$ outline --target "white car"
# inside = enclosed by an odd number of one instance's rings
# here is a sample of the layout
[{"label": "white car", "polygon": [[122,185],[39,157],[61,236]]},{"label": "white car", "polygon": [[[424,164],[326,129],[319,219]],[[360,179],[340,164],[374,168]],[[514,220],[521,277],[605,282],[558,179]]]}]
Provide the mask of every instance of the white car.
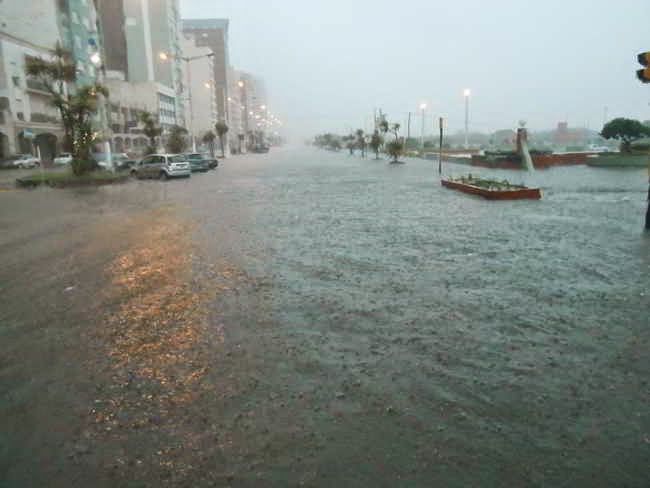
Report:
[{"label": "white car", "polygon": [[153,154],[145,157],[131,168],[131,174],[137,178],[157,178],[165,180],[169,178],[178,177],[190,177],[191,173],[191,166],[187,159],[184,155],[166,154]]},{"label": "white car", "polygon": [[15,160],[12,162],[12,166],[19,168],[33,168],[39,166],[40,162],[38,158],[29,154],[22,154],[16,156]]},{"label": "white car", "polygon": [[72,160],[72,155],[69,153],[61,153],[58,157],[54,158],[54,161],[53,161],[55,165],[62,165],[69,164]]}]

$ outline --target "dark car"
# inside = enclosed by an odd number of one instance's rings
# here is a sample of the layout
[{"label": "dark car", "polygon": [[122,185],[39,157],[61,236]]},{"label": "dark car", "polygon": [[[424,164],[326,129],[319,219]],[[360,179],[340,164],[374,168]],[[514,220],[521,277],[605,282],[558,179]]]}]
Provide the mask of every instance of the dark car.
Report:
[{"label": "dark car", "polygon": [[194,153],[189,153],[185,155],[190,163],[192,168],[192,172],[199,171],[205,171],[216,168],[218,166],[218,162],[215,158],[211,158],[208,154]]}]

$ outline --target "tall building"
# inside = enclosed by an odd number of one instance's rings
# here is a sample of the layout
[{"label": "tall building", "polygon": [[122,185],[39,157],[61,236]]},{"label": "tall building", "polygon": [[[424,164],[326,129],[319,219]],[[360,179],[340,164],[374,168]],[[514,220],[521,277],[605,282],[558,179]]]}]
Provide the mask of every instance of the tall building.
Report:
[{"label": "tall building", "polygon": [[183,36],[181,43],[183,58],[190,60],[185,63],[184,76],[184,84],[187,88],[186,92],[187,96],[186,113],[187,128],[190,135],[195,141],[200,142],[203,135],[209,131],[214,132],[218,117],[216,90],[213,78],[214,67],[213,52],[209,47],[198,47],[193,36]]},{"label": "tall building", "polygon": [[85,85],[101,81],[101,73],[98,66],[101,60],[100,31],[96,8],[93,1],[85,0],[61,0],[57,2],[59,6],[59,13],[58,17],[62,44],[65,49],[71,53],[77,65],[77,83]]},{"label": "tall building", "polygon": [[246,146],[245,139],[244,117],[242,101],[241,79],[240,72],[233,67],[229,67],[229,86],[227,102],[228,102],[228,111],[230,115],[229,132],[229,139],[231,150],[238,153],[244,151]]},{"label": "tall building", "polygon": [[215,84],[217,100],[217,107],[220,119],[229,125],[230,117],[228,102],[229,92],[229,52],[228,39],[229,21],[226,19],[184,19],[182,22],[182,29],[185,34],[194,38],[197,46],[202,47],[209,47],[214,54],[213,61],[213,79]]},{"label": "tall building", "polygon": [[[29,56],[51,59],[51,49],[58,43],[70,51],[77,66],[77,84],[86,84],[95,82],[101,74],[95,65],[100,63],[101,44],[95,7],[93,1],[79,0],[29,0],[5,0],[0,3],[0,157],[18,153],[29,153],[41,156],[44,161],[51,160],[60,149],[63,133],[59,113],[51,104],[51,96],[40,82],[27,76],[25,72],[25,61]],[[104,118],[100,116],[96,122],[103,125]],[[74,85],[68,88],[74,91]]]},{"label": "tall building", "polygon": [[[180,36],[179,0],[96,0],[103,36],[107,82],[111,93],[108,117],[113,131],[112,139],[116,150],[137,151],[142,148],[143,137],[138,119],[141,112],[146,110],[156,115],[162,128],[167,131],[173,125],[185,126],[185,88],[183,84],[182,55]],[[130,92],[142,95],[136,97],[130,96]]]}]

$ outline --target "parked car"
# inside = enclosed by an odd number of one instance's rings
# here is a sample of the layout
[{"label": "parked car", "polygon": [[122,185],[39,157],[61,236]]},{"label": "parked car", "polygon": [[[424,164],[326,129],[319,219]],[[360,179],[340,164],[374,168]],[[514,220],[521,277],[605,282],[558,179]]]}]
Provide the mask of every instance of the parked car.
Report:
[{"label": "parked car", "polygon": [[[121,171],[130,169],[135,166],[137,162],[135,159],[131,158],[125,153],[112,153],[112,163],[115,169]],[[110,169],[107,160],[107,153],[94,153],[92,156],[93,160],[97,162],[98,166],[104,169]]]},{"label": "parked car", "polygon": [[197,153],[190,153],[185,155],[187,159],[190,163],[192,172],[199,172],[197,171],[205,172],[211,169],[209,157],[208,159],[207,155]]},{"label": "parked car", "polygon": [[21,154],[14,157],[11,162],[11,166],[18,168],[32,168],[40,166],[40,160],[36,157],[29,154]]},{"label": "parked car", "polygon": [[69,164],[72,160],[72,155],[69,153],[61,153],[58,157],[54,158],[53,162],[54,162],[55,165],[64,165]]},{"label": "parked car", "polygon": [[164,154],[153,154],[145,157],[131,168],[131,174],[138,178],[155,178],[166,179],[176,177],[188,177],[192,174],[190,164],[184,155]]}]

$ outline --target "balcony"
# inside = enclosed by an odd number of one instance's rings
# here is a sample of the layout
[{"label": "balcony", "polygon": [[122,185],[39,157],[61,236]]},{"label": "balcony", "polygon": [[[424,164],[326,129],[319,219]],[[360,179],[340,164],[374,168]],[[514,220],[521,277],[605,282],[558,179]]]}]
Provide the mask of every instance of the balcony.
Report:
[{"label": "balcony", "polygon": [[59,118],[55,116],[36,112],[31,112],[31,122],[38,123],[55,124],[59,124]]},{"label": "balcony", "polygon": [[50,92],[47,89],[46,85],[41,81],[33,78],[27,78],[26,82],[27,88],[27,90],[35,91],[48,94],[49,96]]}]

